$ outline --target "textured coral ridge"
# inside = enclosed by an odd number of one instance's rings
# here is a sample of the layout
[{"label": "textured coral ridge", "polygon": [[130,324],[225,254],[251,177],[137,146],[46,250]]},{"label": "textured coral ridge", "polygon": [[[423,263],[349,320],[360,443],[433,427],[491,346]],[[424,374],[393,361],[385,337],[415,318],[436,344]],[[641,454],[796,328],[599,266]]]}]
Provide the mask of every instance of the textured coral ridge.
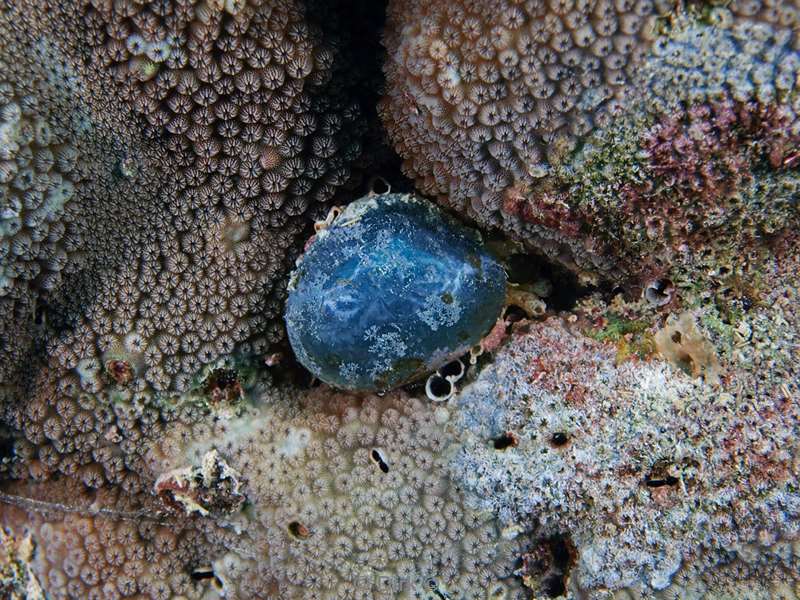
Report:
[{"label": "textured coral ridge", "polygon": [[[487,598],[526,598],[527,593],[513,573],[526,549],[526,538],[505,539],[491,514],[466,507],[461,489],[448,479],[446,466],[453,444],[445,429],[452,416],[447,409],[397,393],[382,397],[355,398],[322,389],[304,395],[269,393],[260,405],[235,416],[220,416],[177,425],[149,453],[149,464],[160,476],[154,486],[158,496],[132,498],[111,488],[91,494],[69,484],[38,489],[20,483],[10,491],[33,499],[22,502],[24,510],[4,509],[2,520],[31,535],[36,548],[33,571],[53,598],[114,598],[138,594],[151,598],[189,597],[262,598]],[[47,509],[38,508],[34,500],[48,500]],[[247,498],[243,510],[237,494]],[[188,482],[185,473],[199,475]]]},{"label": "textured coral ridge", "polygon": [[[732,252],[728,241],[769,236],[797,220],[798,76],[798,5],[796,1],[774,2],[689,3],[684,10],[673,3],[620,1],[444,2],[393,1],[385,37],[387,92],[381,106],[383,119],[395,147],[404,159],[404,169],[422,191],[486,226],[497,227],[589,277],[639,283],[654,271],[699,272],[710,262]],[[656,257],[643,266],[641,256]]]},{"label": "textured coral ridge", "polygon": [[[12,492],[27,497],[22,508],[5,505],[2,517],[31,547],[26,558],[30,570],[28,586],[34,581],[41,586],[49,599],[106,599],[127,597],[157,599],[214,597],[216,590],[208,578],[200,576],[209,566],[207,552],[216,545],[236,548],[237,538],[208,522],[197,525],[176,519],[169,522],[158,514],[157,506],[151,499],[143,506],[135,499],[117,489],[94,493],[74,482],[64,481],[56,485],[17,485]],[[45,509],[36,502],[47,504]]]},{"label": "textured coral ridge", "polygon": [[[145,144],[122,110],[117,110],[99,76],[91,69],[78,69],[58,45],[58,40],[41,34],[45,18],[32,7],[24,15],[5,5],[0,13],[0,247],[0,378],[6,386],[20,378],[19,368],[28,363],[40,330],[49,325],[57,327],[76,316],[77,306],[93,294],[93,280],[130,260],[137,247],[149,238],[164,214],[154,196],[164,181],[159,165],[165,160],[162,151]],[[61,305],[58,310],[47,313],[48,303]]]},{"label": "textured coral ridge", "polygon": [[[359,72],[318,27],[310,25],[300,4],[106,3],[51,5],[45,1],[28,7],[2,6],[3,166],[2,305],[3,385],[0,403],[4,423],[15,431],[14,460],[2,465],[13,477],[41,480],[56,474],[76,477],[92,488],[121,483],[131,493],[141,490],[143,440],[161,437],[165,424],[179,417],[171,405],[187,389],[206,389],[215,366],[260,358],[285,336],[281,317],[286,275],[302,243],[302,234],[338,188],[354,183],[351,170],[366,128],[357,103],[348,98]],[[332,78],[339,68],[349,75]],[[187,126],[172,130],[175,120]]]},{"label": "textured coral ridge", "polygon": [[[168,474],[148,462],[148,449],[169,430],[201,437],[209,403],[222,412],[241,399],[246,368],[240,363],[259,358],[284,336],[281,319],[286,274],[302,243],[302,233],[338,189],[356,183],[351,171],[366,125],[349,93],[360,71],[336,50],[334,41],[307,20],[303,5],[292,3],[8,3],[0,7],[0,195],[1,220],[0,361],[0,467],[6,492],[34,499],[7,511],[8,496],[1,512],[20,532],[30,530],[36,547],[37,576],[52,597],[88,598],[201,596],[215,581],[204,570],[219,547],[235,547],[215,521],[187,522],[173,515],[203,470]],[[221,463],[210,462],[215,490],[236,492]],[[235,510],[241,497],[219,499],[213,510]],[[173,120],[189,127],[170,130]]]},{"label": "textured coral ridge", "polygon": [[[797,353],[800,325],[796,309],[798,277],[796,256],[778,258],[771,257],[739,275],[750,276],[759,283],[745,293],[732,277],[708,281],[708,289],[681,308],[681,317],[670,311],[658,316],[647,303],[606,305],[587,299],[567,323],[558,317],[520,329],[473,384],[456,397],[457,428],[464,430],[464,447],[451,464],[455,479],[480,499],[478,506],[493,511],[504,526],[537,523],[536,536],[569,536],[576,556],[570,576],[573,591],[586,591],[590,597],[607,597],[601,590],[619,590],[619,597],[668,597],[751,597],[749,592],[736,596],[736,580],[786,581],[786,586],[751,591],[754,597],[797,597],[800,508],[797,432],[799,427]],[[515,445],[499,452],[485,441],[513,434]],[[704,378],[695,376],[702,361],[709,367]],[[672,362],[653,354],[656,348]],[[795,254],[797,239],[787,246]]]},{"label": "textured coral ridge", "polygon": [[397,194],[373,194],[350,204],[329,227],[319,232],[307,248],[292,275],[286,309],[287,332],[296,356],[314,375],[339,388],[359,390],[388,390],[418,378],[474,347],[498,320],[506,300],[506,275],[501,265],[483,248],[479,234],[441,212],[434,204],[415,196]]}]

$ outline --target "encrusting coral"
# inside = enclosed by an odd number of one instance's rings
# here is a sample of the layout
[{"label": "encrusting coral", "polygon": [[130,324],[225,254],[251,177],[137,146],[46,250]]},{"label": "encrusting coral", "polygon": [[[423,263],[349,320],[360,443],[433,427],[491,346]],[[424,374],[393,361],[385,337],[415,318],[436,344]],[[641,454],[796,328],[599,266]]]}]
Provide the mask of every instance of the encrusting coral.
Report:
[{"label": "encrusting coral", "polygon": [[[32,17],[23,36],[20,27],[20,14],[5,7],[0,15],[0,36],[3,52],[0,61],[0,203],[0,344],[4,348],[0,363],[0,378],[7,387],[19,379],[19,369],[32,360],[30,353],[44,327],[58,328],[76,317],[81,305],[95,294],[94,279],[124,264],[151,235],[164,215],[156,199],[156,192],[165,181],[159,165],[165,159],[162,151],[147,144],[127,120],[126,111],[118,110],[92,70],[77,71],[55,41],[42,34],[43,24]],[[47,311],[50,304],[60,305],[58,310]]]},{"label": "encrusting coral", "polygon": [[121,98],[146,120],[145,132],[152,137],[166,137],[166,146],[180,165],[175,177],[183,189],[185,209],[198,213],[221,208],[243,220],[262,212],[274,227],[283,226],[287,220],[333,198],[338,188],[351,178],[350,166],[362,153],[360,137],[366,127],[358,103],[347,95],[346,84],[353,76],[341,77],[342,72],[353,65],[337,55],[336,45],[308,20],[302,5],[292,2],[276,3],[256,2],[160,2],[153,4],[95,2],[87,5],[83,17],[92,51],[91,62],[109,71],[119,83]]},{"label": "encrusting coral", "polygon": [[[567,321],[560,317],[521,326],[480,375],[454,399],[464,447],[451,464],[455,479],[478,499],[478,506],[494,511],[504,526],[538,524],[534,533],[544,539],[557,535],[569,537],[575,557],[569,580],[575,592],[629,589],[646,597],[673,584],[676,597],[688,597],[687,583],[738,559],[738,578],[796,581],[800,515],[796,433],[800,418],[795,400],[798,390],[797,352],[800,326],[794,304],[798,288],[796,238],[751,267],[761,278],[743,310],[741,291],[730,285],[719,285],[726,294],[696,296],[681,315],[653,317],[649,303],[604,305],[588,298]],[[513,435],[514,444],[500,452],[486,441]]]},{"label": "encrusting coral", "polygon": [[351,182],[351,164],[361,156],[361,139],[367,127],[354,100],[347,97],[346,82],[332,76],[344,68],[333,47],[304,17],[302,7],[288,4],[237,3],[130,5],[100,3],[79,15],[90,34],[91,62],[112,73],[124,101],[146,120],[145,135],[161,140],[176,168],[174,191],[162,198],[171,213],[158,242],[145,246],[141,256],[105,282],[100,305],[89,308],[84,330],[79,332],[97,352],[72,359],[94,361],[89,369],[99,373],[109,360],[123,361],[154,390],[185,391],[199,368],[231,353],[235,345],[242,354],[261,353],[283,336],[279,320],[284,296],[279,282],[299,248],[299,234],[343,185]]},{"label": "encrusting coral", "polygon": [[[338,188],[358,182],[354,172],[368,128],[353,92],[363,81],[349,56],[335,50],[335,42],[306,20],[301,5],[251,4],[229,13],[222,4],[89,5],[4,7],[4,50],[13,51],[28,68],[7,69],[12,84],[29,91],[24,110],[34,115],[37,100],[43,113],[65,122],[56,132],[74,145],[85,139],[89,149],[111,134],[91,120],[101,113],[100,126],[119,113],[114,130],[136,150],[105,148],[89,156],[64,218],[54,206],[52,215],[21,214],[29,229],[46,216],[53,221],[54,244],[25,244],[48,233],[43,227],[3,236],[12,252],[34,266],[60,252],[56,265],[75,275],[53,291],[46,272],[30,285],[16,284],[1,326],[12,350],[2,357],[13,367],[27,366],[17,385],[6,378],[1,406],[5,422],[25,436],[18,444],[13,474],[41,479],[57,472],[78,476],[91,488],[122,481],[138,490],[139,436],[158,435],[165,423],[176,418],[169,398],[203,384],[209,372],[236,356],[257,361],[283,339],[282,310],[286,274],[303,242],[301,232],[321,213]],[[120,38],[151,46],[168,40],[159,59],[142,72],[142,57],[120,47]],[[9,109],[8,153],[34,126]],[[192,127],[174,131],[153,117],[157,98],[159,115],[168,109]],[[11,211],[17,203],[18,176],[4,185]],[[66,255],[55,243],[64,229],[86,235],[69,234]],[[4,262],[4,269],[22,270],[20,259]],[[82,78],[90,81],[84,98],[76,93]],[[15,153],[23,167],[34,159]],[[72,37],[69,25],[88,35]],[[119,221],[132,224],[131,232],[119,228]],[[23,361],[24,349],[39,350]],[[346,77],[332,77],[340,69],[350,71]],[[73,154],[54,145],[66,157]]]},{"label": "encrusting coral", "polygon": [[273,398],[258,410],[215,423],[206,438],[195,438],[161,461],[164,465],[200,462],[212,446],[229,459],[230,467],[242,473],[242,490],[252,508],[228,521],[252,539],[255,556],[270,556],[270,565],[234,557],[220,560],[214,574],[242,597],[308,598],[327,597],[419,598],[423,594],[457,595],[464,598],[483,598],[487,589],[498,597],[523,598],[525,593],[519,581],[511,577],[526,543],[523,537],[504,539],[496,522],[483,512],[466,508],[460,488],[449,481],[444,467],[452,449],[444,427],[451,417],[449,410],[399,393],[361,398],[321,390],[305,395],[298,406],[295,398]]},{"label": "encrusting coral", "polygon": [[[161,474],[153,485],[154,494],[128,497],[113,488],[90,492],[75,486],[49,486],[46,498],[36,486],[14,485],[3,499],[20,507],[4,510],[3,522],[26,529],[41,548],[32,563],[36,574],[55,598],[108,598],[140,592],[154,598],[168,598],[181,594],[197,597],[204,591],[228,598],[412,598],[456,594],[463,598],[484,598],[488,589],[493,597],[524,598],[527,593],[513,573],[528,541],[521,535],[508,540],[490,514],[466,507],[460,488],[448,479],[446,465],[453,448],[445,427],[451,416],[447,408],[414,399],[401,392],[365,398],[342,395],[321,388],[305,395],[269,393],[258,405],[235,415],[206,417],[177,424],[148,450],[147,469]],[[183,482],[197,476],[195,485],[165,485],[166,481]],[[233,483],[217,486],[214,479]]]},{"label": "encrusting coral", "polygon": [[[48,485],[46,493],[41,485],[18,488],[17,492],[25,494],[26,498],[21,507],[6,507],[2,518],[29,532],[34,548],[30,561],[31,571],[51,599],[81,598],[103,599],[135,596],[163,600],[176,597],[200,598],[212,585],[204,575],[207,564],[204,553],[208,539],[216,537],[216,541],[235,547],[233,538],[224,539],[224,532],[215,536],[208,530],[200,531],[190,522],[182,523],[174,518],[170,523],[154,512],[152,500],[146,507],[136,506],[136,500],[114,491],[94,494],[67,481],[57,485]],[[38,508],[38,503],[44,504],[46,509]]]},{"label": "encrusting coral", "polygon": [[406,160],[405,168],[425,193],[440,195],[450,206],[474,216],[484,225],[499,225],[504,190],[518,183],[532,185],[547,174],[551,164],[561,162],[597,124],[607,123],[614,107],[626,97],[630,72],[640,61],[652,38],[655,10],[651,1],[597,2],[521,2],[502,0],[490,2],[428,2],[399,0],[391,2],[385,42],[389,53],[386,69],[388,88],[382,107],[384,121],[398,151]]},{"label": "encrusting coral", "polygon": [[644,287],[654,272],[698,272],[722,256],[742,237],[748,242],[778,233],[797,220],[798,72],[797,2],[745,2],[694,4],[676,12],[675,2],[529,2],[501,1],[493,3],[393,1],[385,37],[387,93],[381,104],[383,121],[409,175],[423,191],[484,226],[496,228],[582,273],[587,278]]}]

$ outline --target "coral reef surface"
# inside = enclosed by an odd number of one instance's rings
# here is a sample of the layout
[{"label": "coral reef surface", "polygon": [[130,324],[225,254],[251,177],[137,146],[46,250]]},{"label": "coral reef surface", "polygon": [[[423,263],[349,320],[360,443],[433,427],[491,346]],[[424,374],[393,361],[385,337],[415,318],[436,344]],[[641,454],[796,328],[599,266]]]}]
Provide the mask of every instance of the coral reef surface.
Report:
[{"label": "coral reef surface", "polygon": [[[787,599],[800,597],[800,310],[800,93],[799,0],[156,0],[0,1],[0,596],[21,599],[468,600]],[[388,197],[404,211],[364,244],[376,275],[358,304],[341,295],[342,323],[318,307],[303,313],[302,329],[327,332],[313,352],[329,356],[327,377],[289,339],[297,322],[290,296],[316,276],[342,287],[348,249],[333,243],[364,226]],[[335,390],[356,372],[377,385],[357,392]],[[367,321],[392,325],[370,334],[347,326]],[[319,223],[365,194],[325,228]],[[400,375],[379,380],[388,359]]]}]

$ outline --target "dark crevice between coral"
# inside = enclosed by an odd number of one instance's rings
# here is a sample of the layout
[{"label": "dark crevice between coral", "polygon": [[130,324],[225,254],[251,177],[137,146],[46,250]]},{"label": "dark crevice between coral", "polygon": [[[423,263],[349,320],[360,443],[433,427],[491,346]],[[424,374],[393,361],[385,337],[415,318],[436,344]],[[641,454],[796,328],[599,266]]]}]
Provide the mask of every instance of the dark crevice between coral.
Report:
[{"label": "dark crevice between coral", "polygon": [[509,333],[514,323],[515,323],[528,318],[526,311],[520,307],[512,304],[507,307],[503,315],[503,318],[508,324],[507,332]]},{"label": "dark crevice between coral", "polygon": [[344,204],[372,191],[373,177],[378,176],[395,192],[411,192],[414,184],[401,173],[401,159],[390,145],[377,111],[378,102],[385,88],[383,69],[386,53],[382,43],[383,28],[386,21],[387,2],[378,0],[305,0],[307,21],[321,30],[325,39],[334,43],[339,53],[338,62],[339,80],[346,82],[350,98],[356,100],[369,126],[362,136],[363,151],[362,158],[353,166],[357,174],[348,190],[338,195],[336,202]]},{"label": "dark crevice between coral", "polygon": [[195,581],[205,581],[210,580],[213,585],[218,589],[222,589],[223,585],[222,581],[216,575],[211,567],[200,567],[202,568],[193,569],[190,573],[191,579]]},{"label": "dark crevice between coral", "polygon": [[552,262],[537,254],[524,254],[520,253],[509,256],[505,262],[510,283],[534,286],[542,282],[549,282],[551,290],[544,299],[549,310],[559,312],[572,310],[578,301],[594,291],[594,288],[580,284],[576,275],[564,267]]},{"label": "dark crevice between coral", "polygon": [[15,457],[15,440],[12,432],[5,427],[0,426],[0,482],[8,478],[8,471]]},{"label": "dark crevice between coral", "polygon": [[563,572],[568,571],[572,564],[574,559],[573,552],[571,548],[571,542],[567,536],[561,535],[556,535],[549,539],[550,549],[553,555],[554,567]]},{"label": "dark crevice between coral", "polygon": [[0,461],[10,460],[14,455],[14,442],[13,438],[5,433],[0,433]]},{"label": "dark crevice between coral", "polygon": [[538,541],[528,554],[523,555],[523,565],[521,571],[525,585],[535,591],[535,597],[555,598],[566,595],[570,571],[577,559],[577,552],[568,534],[557,534]]},{"label": "dark crevice between coral", "polygon": [[272,353],[270,356],[277,355],[281,357],[279,363],[270,367],[265,364],[264,368],[269,370],[273,382],[276,387],[303,390],[308,390],[319,386],[321,382],[312,375],[297,359],[286,338],[282,342],[275,344],[271,347]]},{"label": "dark crevice between coral", "polygon": [[565,579],[559,574],[553,574],[546,578],[543,583],[543,590],[546,597],[551,598],[563,597],[566,593]]},{"label": "dark crevice between coral", "polygon": [[[341,40],[339,48],[345,63],[355,67],[349,75],[353,81],[352,88],[370,126],[364,137],[364,161],[359,166],[366,169],[371,176],[378,176],[391,187],[391,192],[410,193],[414,191],[413,182],[402,174],[400,157],[389,142],[387,134],[377,111],[378,102],[385,91],[385,79],[383,69],[387,54],[382,42],[388,0],[305,0],[308,21],[318,26],[328,38]],[[361,196],[372,190],[370,177],[364,184]],[[377,194],[382,190],[374,190]]]},{"label": "dark crevice between coral", "polygon": [[548,597],[553,598],[565,595],[567,590],[567,583],[570,569],[575,560],[574,551],[571,542],[567,536],[561,535],[557,535],[550,538],[547,543],[552,559],[551,572],[544,578],[543,585],[543,591]]}]

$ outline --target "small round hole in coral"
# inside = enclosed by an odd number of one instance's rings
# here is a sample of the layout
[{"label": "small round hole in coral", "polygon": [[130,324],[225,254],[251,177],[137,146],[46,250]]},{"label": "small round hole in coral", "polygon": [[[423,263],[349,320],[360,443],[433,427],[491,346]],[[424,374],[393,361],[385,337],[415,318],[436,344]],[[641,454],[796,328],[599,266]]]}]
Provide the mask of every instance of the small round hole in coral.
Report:
[{"label": "small round hole in coral", "polygon": [[311,533],[309,528],[303,524],[297,521],[293,521],[289,523],[288,528],[289,531],[292,536],[299,539],[306,539],[310,537]]},{"label": "small round hole in coral", "polygon": [[495,449],[500,450],[504,450],[510,447],[514,447],[518,445],[519,440],[515,433],[508,431],[493,440],[493,445]]},{"label": "small round hole in coral", "polygon": [[437,374],[433,374],[428,379],[426,383],[426,394],[429,399],[435,402],[442,402],[447,400],[452,396],[454,389],[452,382]]},{"label": "small round hole in coral", "polygon": [[673,486],[678,484],[679,479],[673,476],[667,476],[662,479],[650,479],[648,478],[645,482],[648,487],[655,488],[665,486]]},{"label": "small round hole in coral", "polygon": [[568,435],[563,432],[554,432],[551,437],[551,442],[554,446],[559,447],[565,445],[568,441]]},{"label": "small round hole in coral", "polygon": [[372,449],[370,456],[371,460],[378,466],[383,473],[389,473],[389,467],[383,458],[380,452],[376,449]]},{"label": "small round hole in coral", "polygon": [[673,297],[675,289],[673,283],[668,279],[657,279],[647,284],[644,289],[643,294],[648,303],[656,307],[660,307],[670,303]]}]

